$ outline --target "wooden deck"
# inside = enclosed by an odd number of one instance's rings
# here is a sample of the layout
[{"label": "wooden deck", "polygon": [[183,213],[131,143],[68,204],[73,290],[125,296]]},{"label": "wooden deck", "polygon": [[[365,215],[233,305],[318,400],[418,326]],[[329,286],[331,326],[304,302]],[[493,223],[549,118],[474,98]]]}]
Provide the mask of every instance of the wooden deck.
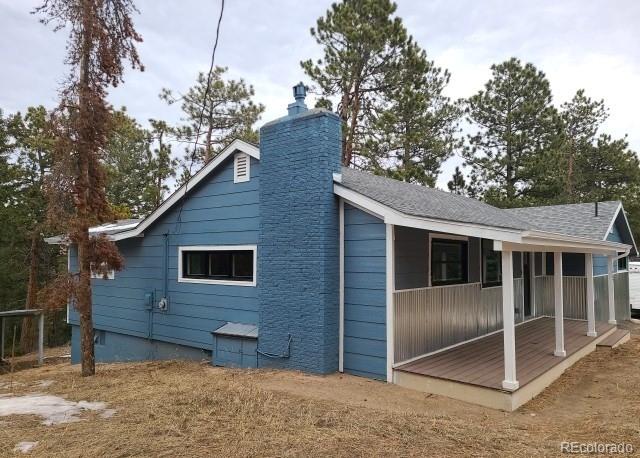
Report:
[{"label": "wooden deck", "polygon": [[[395,368],[395,370],[494,389],[501,390],[504,377],[504,352],[502,331],[433,355],[427,356]],[[521,389],[526,385],[559,364],[565,359],[554,356],[555,341],[554,318],[544,317],[527,322],[516,327],[516,375]],[[597,339],[586,335],[587,322],[583,321],[564,319],[564,326],[566,358],[577,352]],[[609,323],[597,322],[596,327],[599,336],[613,328]]]}]

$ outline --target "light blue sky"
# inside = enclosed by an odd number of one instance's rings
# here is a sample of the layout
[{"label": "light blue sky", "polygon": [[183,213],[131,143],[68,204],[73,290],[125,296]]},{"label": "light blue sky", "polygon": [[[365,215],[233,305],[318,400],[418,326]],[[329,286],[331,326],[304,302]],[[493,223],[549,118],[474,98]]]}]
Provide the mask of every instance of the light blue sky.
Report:
[{"label": "light blue sky", "polygon": [[[633,148],[640,152],[640,132],[637,127],[640,99],[640,0],[564,0],[560,1],[494,0],[398,0],[398,11],[409,31],[437,64],[450,70],[453,78],[446,92],[453,98],[466,97],[479,90],[490,75],[489,66],[513,56],[532,62],[548,75],[557,104],[570,98],[579,87],[595,98],[604,98],[611,110],[611,116],[603,129],[617,137],[627,134]],[[299,66],[299,60],[320,56],[320,49],[309,34],[309,29],[330,5],[330,1],[276,0],[227,0],[216,64],[230,67],[231,76],[244,78],[256,88],[256,100],[267,106],[262,123],[284,114],[291,97],[291,86],[301,80],[308,82]],[[130,113],[143,122],[152,117],[175,122],[181,117],[179,107],[165,105],[157,96],[163,86],[181,92],[192,84],[197,73],[207,69],[220,4],[219,0],[137,0],[140,13],[134,20],[144,39],[140,51],[146,72],[127,72],[124,85],[111,92],[110,99],[115,106],[126,105]],[[42,26],[30,11],[41,2],[32,0],[0,0],[0,29],[3,37],[0,43],[0,107],[7,113],[37,104],[55,106],[58,86],[64,76],[65,32],[52,33],[51,27]],[[437,185],[443,188],[459,158],[452,158],[445,166]]]}]

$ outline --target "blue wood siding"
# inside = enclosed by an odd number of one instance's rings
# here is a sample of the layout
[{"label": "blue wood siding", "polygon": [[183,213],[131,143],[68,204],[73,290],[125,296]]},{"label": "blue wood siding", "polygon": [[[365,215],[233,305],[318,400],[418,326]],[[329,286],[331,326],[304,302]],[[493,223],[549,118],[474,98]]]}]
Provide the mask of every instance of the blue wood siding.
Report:
[{"label": "blue wood siding", "polygon": [[[594,275],[606,275],[608,271],[607,270],[607,256],[595,255],[593,257],[594,271]],[[623,243],[623,241],[618,225],[621,221],[615,221],[617,222],[613,225],[611,233],[607,236],[607,240],[613,242],[618,242]],[[617,262],[614,266],[614,272],[618,271],[617,270]]]},{"label": "blue wood siding", "polygon": [[[211,350],[213,343],[211,332],[229,321],[258,324],[257,287],[178,283],[178,247],[192,245],[234,245],[257,244],[259,217],[258,194],[260,163],[251,157],[251,180],[243,183],[233,183],[233,161],[232,157],[191,192],[188,198],[176,205],[145,231],[144,237],[118,241],[118,246],[125,259],[125,269],[115,273],[114,280],[92,279],[95,328],[140,337],[151,337],[156,340]],[[167,286],[169,305],[168,312],[148,311],[145,302],[145,294],[153,292],[156,303],[163,295],[164,284],[163,277],[165,261],[165,234],[168,234],[168,279]],[[72,324],[78,324],[77,312],[72,311],[69,318]],[[72,250],[71,266],[76,269],[76,252]]]},{"label": "blue wood siding", "polygon": [[344,370],[349,373],[382,380],[386,380],[386,240],[385,224],[379,219],[345,203],[344,220],[344,248],[345,254],[344,289]]}]

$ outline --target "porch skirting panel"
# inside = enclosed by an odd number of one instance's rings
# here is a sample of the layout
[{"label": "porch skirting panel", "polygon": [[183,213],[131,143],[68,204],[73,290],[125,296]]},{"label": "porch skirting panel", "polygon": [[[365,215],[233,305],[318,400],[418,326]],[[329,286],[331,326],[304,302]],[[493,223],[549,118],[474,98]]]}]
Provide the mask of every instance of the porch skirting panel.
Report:
[{"label": "porch skirting panel", "polygon": [[[502,329],[502,290],[501,286],[482,288],[480,283],[401,290],[394,292],[394,361],[398,363],[485,335]],[[563,281],[563,313],[565,319],[587,320],[586,277],[574,276],[564,276]],[[555,316],[553,275],[535,276],[533,299],[532,317]],[[614,273],[616,316],[618,320],[629,319],[628,272]],[[596,276],[594,280],[595,314],[597,321],[608,321],[607,276]],[[516,323],[524,322],[524,281],[520,278],[514,280],[514,307],[516,311]]]},{"label": "porch skirting panel", "polygon": [[488,288],[482,289],[480,283],[402,290],[394,293],[394,321],[395,325],[394,354],[396,362],[402,361],[477,337],[501,329],[502,325],[501,287]]}]

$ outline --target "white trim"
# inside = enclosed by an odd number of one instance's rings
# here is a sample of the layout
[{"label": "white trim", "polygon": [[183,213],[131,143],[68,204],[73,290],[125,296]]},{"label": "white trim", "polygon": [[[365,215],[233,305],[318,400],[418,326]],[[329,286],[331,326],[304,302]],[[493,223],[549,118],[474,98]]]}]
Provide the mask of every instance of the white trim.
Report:
[{"label": "white trim", "polygon": [[620,202],[604,236],[603,240],[607,240],[608,235],[612,232],[613,226],[619,214],[621,211],[628,229],[634,249],[637,255],[638,253],[637,246],[627,217],[622,204]]},{"label": "white trim", "polygon": [[535,282],[535,252],[529,252],[529,286],[530,292],[529,296],[530,304],[530,317],[536,316],[536,298],[535,291],[536,287]]},{"label": "white trim", "polygon": [[597,337],[597,333],[595,323],[595,297],[594,290],[593,259],[593,255],[588,252],[585,256],[585,273],[586,279],[587,323],[588,323],[587,330],[587,336],[593,337]]},{"label": "white trim", "polygon": [[339,201],[339,372],[344,372],[344,240],[345,236],[344,231],[344,202],[341,198]]},{"label": "white trim", "polygon": [[609,318],[608,323],[613,325],[617,324],[615,313],[615,294],[614,277],[613,264],[616,259],[614,256],[608,256],[607,258],[608,296],[608,312]]},{"label": "white trim", "polygon": [[513,276],[513,261],[512,252],[504,249],[501,254],[502,272],[502,297],[503,319],[503,326],[504,378],[502,382],[502,388],[509,390],[515,390],[519,388],[519,384],[516,375],[516,358],[515,335],[514,287]]},{"label": "white trim", "polygon": [[[257,276],[257,245],[195,245],[191,246],[178,246],[178,274],[177,281],[180,283],[191,283],[236,286],[246,286],[255,287]],[[183,252],[190,251],[253,251],[253,281],[236,281],[222,280],[206,279],[184,278],[182,264]]]},{"label": "white trim", "polygon": [[191,179],[172,194],[157,208],[153,212],[137,225],[135,229],[130,230],[111,235],[110,239],[116,241],[138,236],[142,235],[145,229],[149,226],[167,211],[184,196],[228,158],[237,151],[243,152],[256,159],[260,160],[260,153],[257,147],[241,140],[235,140],[217,156],[196,173]]},{"label": "white trim", "polygon": [[334,182],[334,193],[351,203],[360,207],[365,208],[384,219],[385,224],[399,225],[440,232],[445,232],[458,235],[464,235],[495,240],[494,249],[498,251],[502,250],[502,243],[510,242],[516,246],[508,247],[509,251],[550,251],[581,252],[590,251],[607,254],[627,250],[629,245],[613,242],[599,241],[583,237],[573,236],[542,231],[516,230],[486,226],[479,224],[440,220],[431,218],[413,216],[405,214]]},{"label": "white trim", "polygon": [[395,289],[394,274],[394,226],[390,224],[386,224],[386,248],[385,252],[386,256],[386,343],[386,362],[387,382],[392,383],[393,379],[394,347],[394,300],[393,293]]},{"label": "white trim", "polygon": [[[234,183],[239,183],[246,182],[250,181],[251,160],[251,156],[247,154],[242,152],[234,153]],[[238,173],[238,163],[240,160],[244,160],[245,172],[241,177]]]},{"label": "white trim", "polygon": [[563,309],[563,277],[562,272],[563,268],[562,261],[562,252],[554,252],[554,294],[555,338],[555,348],[554,355],[558,357],[565,357],[566,355],[564,340]]},{"label": "white trim", "polygon": [[107,270],[107,272],[106,279],[104,275],[94,271],[93,266],[94,265],[91,265],[90,274],[90,278],[92,279],[107,280],[114,280],[115,278],[115,273],[114,269],[111,269]]},{"label": "white trim", "polygon": [[346,200],[349,204],[363,208],[383,219],[385,223],[428,230],[438,232],[501,240],[507,240],[517,242],[521,240],[519,231],[489,227],[477,224],[449,221],[406,215],[361,194],[344,187],[338,183],[334,183],[334,193]]}]

